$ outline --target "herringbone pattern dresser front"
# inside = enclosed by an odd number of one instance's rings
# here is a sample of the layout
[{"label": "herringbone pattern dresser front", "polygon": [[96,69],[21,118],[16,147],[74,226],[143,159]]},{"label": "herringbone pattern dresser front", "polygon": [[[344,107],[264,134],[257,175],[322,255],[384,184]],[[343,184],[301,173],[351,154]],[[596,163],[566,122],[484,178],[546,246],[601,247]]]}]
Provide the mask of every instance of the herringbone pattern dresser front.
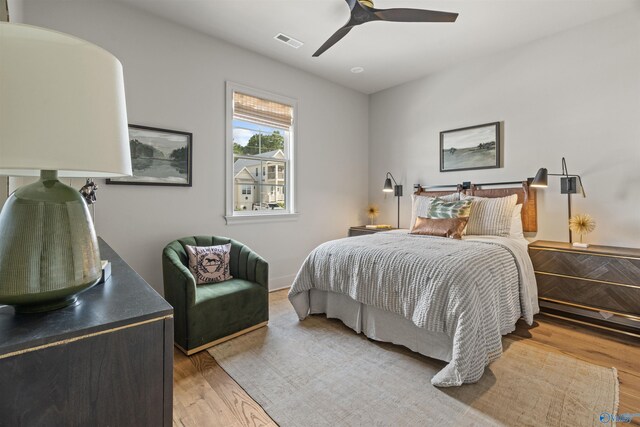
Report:
[{"label": "herringbone pattern dresser front", "polygon": [[601,325],[605,323],[611,326],[623,325],[640,328],[640,250],[636,249],[601,246],[591,246],[586,249],[574,248],[570,243],[538,241],[529,245],[529,251],[535,270],[541,307],[558,311],[582,315],[593,318]]}]

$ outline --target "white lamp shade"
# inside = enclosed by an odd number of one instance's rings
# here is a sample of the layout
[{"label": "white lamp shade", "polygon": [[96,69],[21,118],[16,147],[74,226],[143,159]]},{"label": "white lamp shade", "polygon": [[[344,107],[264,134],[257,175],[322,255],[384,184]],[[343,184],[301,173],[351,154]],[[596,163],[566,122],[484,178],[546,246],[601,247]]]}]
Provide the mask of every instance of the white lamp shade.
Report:
[{"label": "white lamp shade", "polygon": [[78,38],[54,31],[27,25],[0,23],[0,174],[15,176],[38,176],[41,170],[57,170],[60,176],[73,177],[113,177],[131,175],[131,163],[122,65],[112,54],[97,46]]}]

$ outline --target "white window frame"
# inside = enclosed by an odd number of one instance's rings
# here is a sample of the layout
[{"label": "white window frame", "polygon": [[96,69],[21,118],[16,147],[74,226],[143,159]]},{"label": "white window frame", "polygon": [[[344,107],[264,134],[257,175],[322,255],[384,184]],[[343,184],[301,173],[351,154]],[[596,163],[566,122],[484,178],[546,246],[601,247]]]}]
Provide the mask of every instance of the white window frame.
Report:
[{"label": "white window frame", "polygon": [[[296,219],[299,214],[296,209],[296,186],[297,176],[296,172],[297,132],[297,100],[292,98],[249,87],[234,82],[226,81],[226,146],[225,151],[226,169],[226,213],[225,218],[227,225],[242,223],[266,222]],[[253,211],[234,211],[234,178],[233,125],[234,109],[233,94],[237,91],[252,96],[292,106],[292,124],[290,132],[286,165],[285,187],[287,190],[285,196],[286,209],[281,211],[265,210]]]}]

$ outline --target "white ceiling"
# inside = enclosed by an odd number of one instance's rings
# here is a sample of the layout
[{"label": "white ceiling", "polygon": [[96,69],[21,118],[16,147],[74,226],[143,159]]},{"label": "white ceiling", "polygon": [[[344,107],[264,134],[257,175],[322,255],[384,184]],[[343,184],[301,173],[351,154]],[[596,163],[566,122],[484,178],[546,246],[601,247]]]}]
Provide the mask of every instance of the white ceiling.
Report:
[{"label": "white ceiling", "polygon": [[[373,93],[414,79],[472,58],[489,54],[525,43],[635,7],[640,7],[640,0],[375,0],[375,8],[408,7],[456,12],[460,14],[456,23],[403,23],[371,22],[355,28],[344,38],[318,58],[312,58],[312,54],[341,26],[348,20],[349,10],[345,0],[118,0],[137,8],[208,34],[365,93]],[[272,38],[280,32],[304,42],[304,46],[296,50]],[[356,66],[365,67],[362,74],[351,74],[350,69]]]}]

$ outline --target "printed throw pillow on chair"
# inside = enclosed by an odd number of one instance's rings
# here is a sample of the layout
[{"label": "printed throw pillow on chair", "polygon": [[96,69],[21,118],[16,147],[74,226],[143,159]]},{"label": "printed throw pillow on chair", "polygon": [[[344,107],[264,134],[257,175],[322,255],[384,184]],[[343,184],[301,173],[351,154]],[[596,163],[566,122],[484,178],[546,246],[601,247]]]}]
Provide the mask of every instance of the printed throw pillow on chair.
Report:
[{"label": "printed throw pillow on chair", "polygon": [[196,279],[196,284],[215,283],[227,280],[232,279],[229,268],[231,244],[211,246],[194,246],[184,245],[189,257],[189,269]]}]

